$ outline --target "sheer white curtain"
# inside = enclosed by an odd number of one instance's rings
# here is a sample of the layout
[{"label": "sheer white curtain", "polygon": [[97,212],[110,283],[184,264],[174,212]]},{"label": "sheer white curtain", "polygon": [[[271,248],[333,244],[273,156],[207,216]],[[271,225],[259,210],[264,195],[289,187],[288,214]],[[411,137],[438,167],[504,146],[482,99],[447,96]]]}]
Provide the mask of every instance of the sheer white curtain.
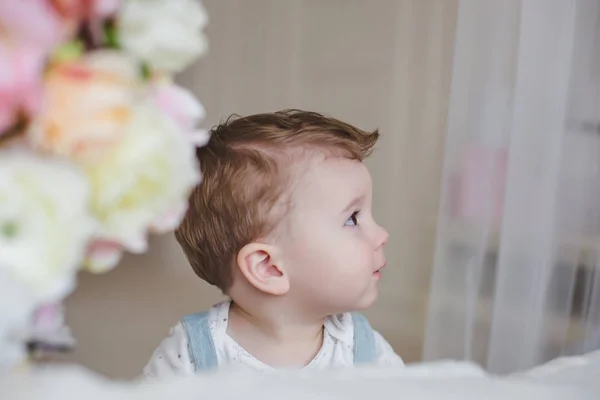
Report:
[{"label": "sheer white curtain", "polygon": [[563,354],[580,353],[600,347],[600,0],[460,0],[457,31],[437,239],[424,351],[427,360],[451,357],[476,361],[493,372],[505,373],[527,368]]}]

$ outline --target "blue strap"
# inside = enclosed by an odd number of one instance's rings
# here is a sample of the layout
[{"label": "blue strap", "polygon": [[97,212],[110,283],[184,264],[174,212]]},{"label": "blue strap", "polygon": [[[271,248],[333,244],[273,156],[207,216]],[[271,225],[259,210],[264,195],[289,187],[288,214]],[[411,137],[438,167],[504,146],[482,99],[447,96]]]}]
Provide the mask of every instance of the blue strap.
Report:
[{"label": "blue strap", "polygon": [[367,319],[359,313],[352,313],[352,316],[354,328],[354,365],[373,363],[376,359],[376,351],[375,338],[371,327]]},{"label": "blue strap", "polygon": [[[188,349],[191,360],[197,372],[217,369],[218,363],[215,348],[208,323],[208,312],[202,312],[185,316],[181,321],[187,335],[188,341]],[[376,360],[376,351],[375,338],[371,327],[367,319],[359,313],[352,313],[354,329],[354,365],[371,363]]]},{"label": "blue strap", "polygon": [[184,316],[181,321],[187,335],[188,341],[188,349],[191,360],[194,365],[196,372],[217,369],[218,363],[214,344],[208,323],[208,312],[201,312]]}]

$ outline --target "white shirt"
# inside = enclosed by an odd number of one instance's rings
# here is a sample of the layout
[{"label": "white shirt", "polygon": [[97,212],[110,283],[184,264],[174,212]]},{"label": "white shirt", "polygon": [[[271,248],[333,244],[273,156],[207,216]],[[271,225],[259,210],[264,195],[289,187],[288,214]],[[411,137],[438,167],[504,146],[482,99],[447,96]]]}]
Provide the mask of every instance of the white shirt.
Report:
[{"label": "white shirt", "polygon": [[[324,330],[322,347],[310,363],[303,368],[310,369],[321,369],[354,365],[354,328],[351,314],[347,313],[328,317],[324,320]],[[188,349],[188,340],[183,325],[179,323],[170,329],[169,336],[163,340],[153,354],[143,371],[144,378],[163,377],[178,375],[194,375],[195,371]],[[212,336],[219,366],[222,367],[226,365],[237,367],[244,367],[261,371],[267,371],[273,369],[250,354],[235,341],[227,332],[229,313],[230,301],[225,301],[212,307],[208,313],[210,331]],[[389,366],[405,366],[402,360],[378,332],[374,331],[377,359],[375,364]]]}]

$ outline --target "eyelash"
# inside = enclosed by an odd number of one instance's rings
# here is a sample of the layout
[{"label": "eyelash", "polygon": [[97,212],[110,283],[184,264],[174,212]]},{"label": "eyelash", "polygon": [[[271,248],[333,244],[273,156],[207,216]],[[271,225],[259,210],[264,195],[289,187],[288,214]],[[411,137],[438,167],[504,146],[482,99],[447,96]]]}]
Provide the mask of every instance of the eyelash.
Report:
[{"label": "eyelash", "polygon": [[[345,226],[354,226],[358,226],[359,222],[358,217],[360,213],[360,210],[356,210],[358,211],[354,211],[351,216],[350,216],[346,222]],[[350,225],[347,223],[352,220],[352,224]]]}]

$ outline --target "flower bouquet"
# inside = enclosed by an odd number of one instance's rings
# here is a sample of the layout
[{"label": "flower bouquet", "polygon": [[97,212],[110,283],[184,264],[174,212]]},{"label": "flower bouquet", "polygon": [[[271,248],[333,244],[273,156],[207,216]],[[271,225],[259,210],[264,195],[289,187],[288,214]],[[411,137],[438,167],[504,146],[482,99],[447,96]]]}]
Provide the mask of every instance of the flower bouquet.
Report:
[{"label": "flower bouquet", "polygon": [[[172,76],[186,67],[206,51],[207,43],[202,31],[207,22],[205,10],[198,0],[0,0],[0,368],[13,366],[27,355],[27,343],[38,345],[63,330],[60,301],[73,289],[77,272],[83,268],[93,272],[105,272],[116,265],[124,251],[138,253],[146,251],[148,232],[166,232],[177,226],[185,211],[189,192],[201,180],[194,149],[208,140],[207,132],[196,128],[205,110],[190,92],[174,84]],[[69,345],[68,337],[63,335],[60,346]]]}]

